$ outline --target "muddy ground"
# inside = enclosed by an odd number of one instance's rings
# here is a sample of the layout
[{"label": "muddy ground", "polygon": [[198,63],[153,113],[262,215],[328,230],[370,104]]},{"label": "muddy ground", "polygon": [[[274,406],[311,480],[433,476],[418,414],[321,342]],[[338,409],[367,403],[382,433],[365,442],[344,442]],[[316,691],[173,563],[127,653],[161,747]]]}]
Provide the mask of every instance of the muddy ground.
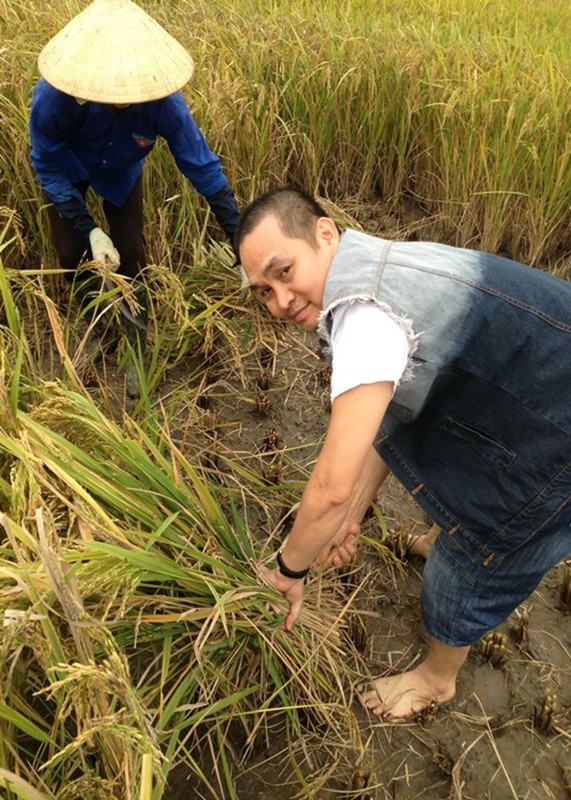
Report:
[{"label": "muddy ground", "polygon": [[[483,800],[570,800],[571,791],[571,559],[552,570],[535,593],[482,646],[474,648],[459,677],[456,698],[448,705],[435,709],[423,719],[396,724],[371,717],[355,699],[352,706],[361,730],[361,750],[353,753],[354,774],[340,773],[335,767],[319,789],[301,790],[288,762],[286,743],[277,723],[267,746],[241,766],[236,788],[238,800],[292,800],[296,798],[378,800]],[[393,478],[389,478],[377,501],[394,543],[389,552],[369,546],[361,548],[352,583],[365,582],[355,603],[357,611],[364,612],[358,635],[364,669],[378,675],[407,670],[422,658],[428,641],[422,625],[419,597],[424,562],[419,556],[408,556],[401,547],[408,533],[421,533],[429,528],[429,521]],[[277,430],[291,459],[310,468],[328,421],[326,367],[316,354],[312,336],[284,342],[273,365],[266,410],[261,414],[255,411],[259,390],[252,370],[250,392],[239,389],[217,399],[216,410],[225,423],[224,437],[235,450],[253,454],[269,427]],[[308,743],[315,772],[326,776],[328,764],[336,764],[338,753],[332,753],[325,732],[321,731],[322,743],[315,749],[315,732],[308,731]],[[183,771],[174,771],[167,800],[202,796],[197,786],[192,787]],[[368,518],[365,533],[379,541],[382,537],[377,520]]]}]

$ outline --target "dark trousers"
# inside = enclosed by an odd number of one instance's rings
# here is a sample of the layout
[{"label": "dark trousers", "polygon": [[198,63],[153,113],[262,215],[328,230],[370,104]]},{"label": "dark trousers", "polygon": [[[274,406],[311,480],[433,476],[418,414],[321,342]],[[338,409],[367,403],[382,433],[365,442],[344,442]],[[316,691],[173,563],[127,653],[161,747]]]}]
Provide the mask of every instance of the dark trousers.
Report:
[{"label": "dark trousers", "polygon": [[[103,200],[103,211],[109,227],[108,234],[120,255],[119,273],[128,277],[135,278],[146,263],[146,258],[143,231],[143,203],[142,178],[140,176],[122,207],[118,207],[107,201]],[[51,230],[52,241],[58,257],[59,265],[65,269],[75,270],[81,262],[91,257],[84,235],[75,230],[70,221],[60,215],[44,193]],[[85,196],[89,185],[85,182],[75,186]],[[73,275],[68,279],[73,281]]]}]

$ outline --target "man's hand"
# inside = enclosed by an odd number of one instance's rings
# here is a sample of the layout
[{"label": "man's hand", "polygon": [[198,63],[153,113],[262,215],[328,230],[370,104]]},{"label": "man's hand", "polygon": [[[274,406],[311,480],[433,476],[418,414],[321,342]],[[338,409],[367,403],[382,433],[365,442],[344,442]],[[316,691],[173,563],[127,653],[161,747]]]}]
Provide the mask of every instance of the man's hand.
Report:
[{"label": "man's hand", "polygon": [[89,237],[90,247],[92,252],[93,260],[101,262],[111,267],[118,267],[120,264],[120,256],[112,241],[100,228],[97,227],[90,231]]},{"label": "man's hand", "polygon": [[342,525],[334,540],[325,547],[317,558],[315,563],[322,568],[330,566],[338,567],[350,563],[356,553],[358,538],[360,534],[360,526],[358,522],[354,521],[350,521]]},{"label": "man's hand", "polygon": [[292,579],[281,575],[277,569],[271,570],[258,563],[257,568],[258,572],[264,582],[268,585],[284,595],[289,604],[289,611],[286,618],[285,624],[286,630],[291,630],[299,615],[303,603],[304,585],[304,579]]}]

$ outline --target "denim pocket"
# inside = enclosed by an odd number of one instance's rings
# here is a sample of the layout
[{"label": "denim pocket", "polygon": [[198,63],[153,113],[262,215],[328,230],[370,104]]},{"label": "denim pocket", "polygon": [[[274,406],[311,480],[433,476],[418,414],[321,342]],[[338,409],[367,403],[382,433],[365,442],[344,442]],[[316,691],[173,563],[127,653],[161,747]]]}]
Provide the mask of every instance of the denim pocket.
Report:
[{"label": "denim pocket", "polygon": [[507,446],[485,431],[468,424],[460,420],[448,417],[441,422],[441,427],[449,433],[470,444],[476,448],[485,457],[492,461],[500,464],[507,468],[511,467],[516,457],[516,453]]}]

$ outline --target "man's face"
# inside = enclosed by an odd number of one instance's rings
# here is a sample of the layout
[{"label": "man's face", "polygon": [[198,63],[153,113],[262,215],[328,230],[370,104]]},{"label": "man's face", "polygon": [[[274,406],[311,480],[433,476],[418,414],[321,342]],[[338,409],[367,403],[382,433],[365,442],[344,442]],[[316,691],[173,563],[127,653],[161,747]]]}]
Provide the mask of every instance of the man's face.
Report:
[{"label": "man's face", "polygon": [[328,270],[339,240],[339,235],[334,222],[324,217],[316,220],[315,227],[316,244],[312,246],[303,239],[287,237],[282,231],[275,215],[269,213],[242,241],[240,248],[241,264],[248,277],[251,287],[275,317],[309,331],[315,330],[322,307],[324,288]]}]

